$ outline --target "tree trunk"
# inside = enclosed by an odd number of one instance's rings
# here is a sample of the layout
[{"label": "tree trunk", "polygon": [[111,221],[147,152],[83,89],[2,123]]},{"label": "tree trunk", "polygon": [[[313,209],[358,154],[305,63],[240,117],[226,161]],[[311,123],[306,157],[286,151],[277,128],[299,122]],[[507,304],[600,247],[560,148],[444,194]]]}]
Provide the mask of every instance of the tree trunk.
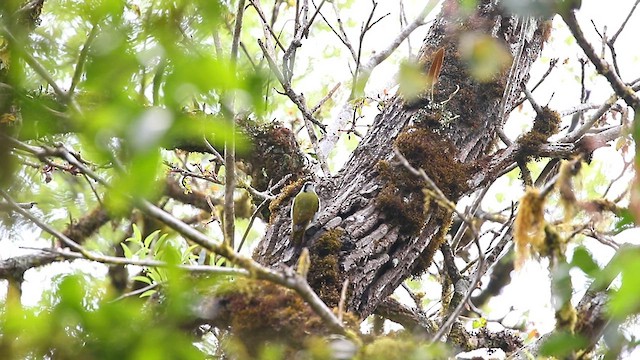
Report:
[{"label": "tree trunk", "polygon": [[[308,281],[329,306],[336,306],[343,283],[348,280],[347,309],[363,317],[367,316],[409,276],[421,274],[430,266],[435,252],[445,239],[451,220],[451,213],[425,197],[421,189],[428,188],[423,180],[411,174],[394,159],[394,147],[398,148],[414,167],[423,169],[450,201],[454,202],[480,188],[497,176],[484,174],[482,183],[468,181],[474,176],[487,171],[497,138],[497,131],[503,127],[503,109],[511,109],[520,92],[519,84],[528,79],[528,68],[539,55],[543,42],[543,25],[535,20],[506,15],[493,1],[481,1],[474,13],[464,16],[456,1],[445,1],[441,12],[431,27],[418,56],[418,62],[425,71],[430,67],[432,55],[441,47],[445,52],[444,63],[431,101],[428,91],[418,99],[407,100],[398,95],[390,99],[344,167],[335,177],[323,179],[319,187],[322,209],[316,222],[307,232],[305,242],[311,253],[311,268]],[[470,75],[459,51],[460,37],[471,32],[491,36],[514,55],[516,65],[506,69],[488,82],[480,83]],[[293,249],[290,240],[290,198],[298,189],[283,193],[280,205],[272,209],[272,218],[268,232],[255,251],[254,257],[263,264],[294,264],[299,249]]]}]

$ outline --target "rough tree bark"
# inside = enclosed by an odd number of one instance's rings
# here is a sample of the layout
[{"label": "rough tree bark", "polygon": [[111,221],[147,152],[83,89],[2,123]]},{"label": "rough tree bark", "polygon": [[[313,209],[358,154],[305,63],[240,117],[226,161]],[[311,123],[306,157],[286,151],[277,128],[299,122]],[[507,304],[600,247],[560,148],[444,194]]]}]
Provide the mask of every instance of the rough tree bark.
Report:
[{"label": "rough tree bark", "polygon": [[[481,1],[475,12],[467,16],[461,14],[457,1],[447,0],[424,40],[418,59],[419,63],[425,70],[429,68],[432,54],[442,47],[445,52],[444,62],[432,101],[427,96],[409,101],[397,95],[390,99],[342,170],[335,177],[322,179],[319,188],[322,206],[317,222],[307,231],[306,244],[312,255],[309,282],[330,306],[336,305],[342,285],[348,279],[347,309],[363,317],[372,313],[407,277],[424,272],[443,241],[451,220],[451,213],[432,201],[425,207],[424,184],[394,160],[394,147],[398,148],[415,168],[422,167],[450,200],[455,202],[461,197],[477,190],[499,175],[494,167],[490,167],[498,133],[504,122],[503,109],[510,109],[520,93],[519,84],[528,79],[529,66],[537,59],[544,41],[546,23],[529,18],[525,19],[506,14],[494,1]],[[480,83],[469,74],[458,50],[459,38],[469,32],[490,35],[510,50],[517,64],[495,76],[490,82]],[[268,232],[253,254],[259,262],[270,265],[285,264],[293,265],[298,249],[292,250],[289,238],[289,198],[297,189],[284,193],[279,206],[274,208]]]}]

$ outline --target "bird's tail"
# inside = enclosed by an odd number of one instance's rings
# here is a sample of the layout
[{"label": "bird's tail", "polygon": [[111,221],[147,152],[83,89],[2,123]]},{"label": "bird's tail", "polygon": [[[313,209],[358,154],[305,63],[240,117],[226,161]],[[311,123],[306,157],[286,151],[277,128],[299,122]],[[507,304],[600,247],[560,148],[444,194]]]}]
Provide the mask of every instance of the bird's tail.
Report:
[{"label": "bird's tail", "polygon": [[297,247],[298,247],[302,244],[306,228],[303,226],[298,225],[294,225],[292,229],[292,236],[291,234],[292,244]]}]

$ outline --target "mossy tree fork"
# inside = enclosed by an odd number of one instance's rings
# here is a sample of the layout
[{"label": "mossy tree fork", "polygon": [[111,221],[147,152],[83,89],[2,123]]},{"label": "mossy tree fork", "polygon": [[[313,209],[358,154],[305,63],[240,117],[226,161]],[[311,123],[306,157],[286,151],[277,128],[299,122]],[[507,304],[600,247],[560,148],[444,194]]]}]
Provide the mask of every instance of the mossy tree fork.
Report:
[{"label": "mossy tree fork", "polygon": [[[521,101],[521,85],[528,82],[530,67],[537,59],[550,32],[550,19],[507,15],[494,1],[481,1],[473,15],[461,16],[457,1],[445,1],[441,12],[432,25],[419,53],[419,62],[426,72],[430,65],[432,55],[443,47],[445,55],[432,103],[423,99],[411,103],[397,94],[390,99],[344,167],[336,176],[323,178],[318,188],[323,207],[316,223],[307,233],[307,244],[311,249],[338,240],[340,251],[331,255],[336,265],[325,268],[326,262],[310,265],[317,267],[315,275],[332,281],[317,281],[311,273],[309,281],[329,306],[336,306],[342,284],[348,284],[347,309],[362,317],[375,313],[389,314],[398,307],[389,297],[406,279],[425,272],[439,248],[449,252],[445,237],[451,222],[451,209],[432,199],[423,212],[425,197],[419,189],[428,187],[425,182],[402,165],[394,153],[397,148],[406,158],[412,168],[421,168],[452,203],[489,185],[508,170],[535,156],[567,159],[580,154],[587,154],[620,136],[620,128],[591,135],[568,138],[552,144],[545,140],[554,133],[531,134],[532,141],[526,143],[512,142],[501,133],[505,118]],[[489,34],[511,51],[514,60],[511,66],[488,82],[479,83],[468,72],[458,50],[459,38],[464,31]],[[254,258],[264,264],[274,266],[282,264],[295,265],[297,254],[287,239],[289,235],[288,205],[284,203],[274,211],[268,232],[254,253]],[[505,231],[497,246],[488,250],[488,258],[472,272],[476,279],[498,260],[500,253],[511,239],[510,231]],[[537,117],[557,128],[558,114],[544,108]],[[449,287],[461,280],[469,286],[469,278],[463,277],[455,270],[449,272]],[[460,303],[463,293],[451,300],[449,313]],[[413,316],[418,324],[420,316]]]},{"label": "mossy tree fork", "polygon": [[[446,1],[423,44],[418,58],[422,66],[429,67],[431,55],[440,48],[445,48],[444,61],[434,96],[434,103],[441,103],[448,99],[445,110],[457,117],[445,126],[443,110],[429,105],[428,99],[417,106],[398,96],[393,97],[375,120],[372,126],[344,167],[337,175],[322,180],[319,193],[323,206],[315,226],[308,231],[307,241],[310,245],[320,240],[328,229],[343,229],[340,238],[342,249],[335,255],[340,268],[341,280],[349,279],[348,310],[363,316],[370,315],[406,278],[424,272],[443,241],[451,220],[450,211],[433,202],[423,213],[424,196],[420,192],[421,180],[413,175],[415,184],[397,181],[384,197],[381,193],[392,179],[383,175],[382,167],[392,167],[389,172],[400,174],[409,172],[395,159],[394,146],[402,145],[401,149],[413,165],[424,169],[452,202],[487,185],[504,170],[478,165],[491,163],[492,150],[504,121],[504,109],[511,109],[520,92],[507,90],[508,83],[518,84],[527,80],[529,67],[537,58],[542,48],[544,21],[507,16],[492,2],[483,2],[472,16],[462,17],[456,10],[456,1]],[[495,34],[497,40],[513,50],[515,61],[514,71],[504,71],[489,83],[478,83],[467,72],[457,49],[459,37],[464,30]],[[282,205],[253,257],[265,264],[293,263],[296,254],[288,249],[288,207]],[[384,204],[397,201],[409,207],[417,204],[415,214],[392,211]],[[482,181],[471,184],[472,177],[482,177]],[[531,27],[535,30],[530,38],[524,39]],[[437,177],[445,173],[452,174],[454,178]],[[405,226],[406,222],[415,223],[412,230]],[[461,165],[454,169],[451,164]]]}]

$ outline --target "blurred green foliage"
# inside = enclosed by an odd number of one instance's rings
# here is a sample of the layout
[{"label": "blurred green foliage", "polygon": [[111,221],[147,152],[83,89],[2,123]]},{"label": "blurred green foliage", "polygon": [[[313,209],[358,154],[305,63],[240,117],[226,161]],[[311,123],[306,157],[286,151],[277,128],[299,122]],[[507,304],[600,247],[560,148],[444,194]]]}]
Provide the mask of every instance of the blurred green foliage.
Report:
[{"label": "blurred green foliage", "polygon": [[[243,62],[233,66],[225,54],[216,54],[212,32],[217,30],[224,41],[230,36],[220,28],[232,16],[225,1],[145,1],[134,4],[110,0],[79,1],[75,0],[50,0],[45,2],[40,23],[29,36],[20,37],[21,42],[8,44],[12,50],[10,57],[32,57],[42,66],[46,75],[30,66],[22,67],[23,61],[12,61],[10,70],[13,75],[5,79],[16,90],[15,105],[22,110],[22,124],[16,135],[25,140],[38,139],[45,140],[65,134],[61,140],[78,142],[84,159],[98,167],[109,169],[101,174],[115,190],[105,201],[115,213],[124,212],[130,206],[131,196],[154,199],[162,191],[163,157],[162,148],[202,142],[205,135],[214,146],[221,146],[232,135],[229,120],[233,113],[249,111],[259,116],[263,110],[265,77],[263,72]],[[18,26],[12,26],[11,12],[3,12],[1,21],[16,37]],[[237,151],[248,151],[248,145],[244,138],[237,136]],[[68,93],[62,97],[52,91],[51,81]],[[236,99],[234,109],[230,108],[232,99]]]},{"label": "blurred green foliage", "polygon": [[384,337],[380,337],[364,348],[361,357],[362,359],[377,360],[398,360],[405,359],[409,360],[428,359],[445,359],[450,358],[451,354],[449,349],[441,343],[429,344],[415,340],[417,339],[389,336]]},{"label": "blurred green foliage", "polygon": [[578,351],[588,345],[588,340],[583,337],[566,332],[560,332],[552,335],[543,343],[540,349],[540,355],[549,357],[552,356],[558,358],[564,358],[568,357],[574,352]]},{"label": "blurred green foliage", "polygon": [[506,46],[488,34],[470,32],[461,35],[459,49],[461,58],[467,63],[469,73],[477,80],[481,82],[487,82],[492,81],[497,78],[500,74],[508,69],[512,61],[512,56]]},{"label": "blurred green foliage", "polygon": [[[37,23],[29,24],[17,17],[17,11],[26,1],[17,0],[0,3],[0,82],[10,85],[11,97],[0,88],[0,115],[4,118],[0,131],[29,144],[54,147],[62,143],[110,186],[105,188],[85,177],[63,160],[52,158],[49,166],[26,156],[21,158],[22,166],[4,167],[0,172],[1,185],[19,201],[38,202],[33,212],[44,221],[59,229],[67,228],[69,222],[104,204],[108,206],[114,219],[113,226],[101,229],[100,239],[84,244],[90,250],[108,253],[124,233],[117,216],[127,214],[134,202],[142,198],[155,200],[163,193],[166,179],[165,160],[175,160],[175,155],[166,150],[207,140],[219,149],[233,136],[238,152],[248,152],[249,144],[243,136],[232,133],[231,120],[237,113],[261,117],[264,109],[266,74],[243,58],[233,65],[227,54],[218,52],[214,43],[214,32],[226,49],[231,40],[226,25],[233,22],[230,2],[217,0],[174,1],[66,0],[45,0]],[[44,298],[52,301],[33,308],[22,308],[9,300],[0,318],[0,359],[44,358],[77,359],[201,359],[206,355],[193,344],[199,340],[182,327],[194,301],[196,284],[175,268],[145,268],[134,280],[162,286],[161,299],[149,300],[156,290],[144,293],[145,298],[130,297],[115,301],[107,283],[91,284],[80,275],[69,275],[46,291]],[[134,234],[123,246],[127,258],[162,260],[170,264],[193,263],[192,246],[170,234],[156,232],[143,236],[135,225]],[[0,146],[0,162],[18,164],[6,148]],[[9,224],[3,216],[2,233],[18,224],[18,231],[25,231],[27,225],[20,221]],[[103,290],[99,296],[88,290],[94,285]],[[53,83],[63,91],[55,92]]]},{"label": "blurred green foliage", "polygon": [[164,314],[159,318],[151,308],[141,308],[140,300],[130,298],[114,301],[86,297],[88,284],[85,279],[77,275],[69,275],[62,280],[56,291],[57,303],[47,307],[22,309],[11,305],[5,313],[1,329],[2,337],[1,348],[4,359],[46,358],[71,359],[200,359],[206,358],[194,345],[188,334],[178,328],[181,318]]}]

